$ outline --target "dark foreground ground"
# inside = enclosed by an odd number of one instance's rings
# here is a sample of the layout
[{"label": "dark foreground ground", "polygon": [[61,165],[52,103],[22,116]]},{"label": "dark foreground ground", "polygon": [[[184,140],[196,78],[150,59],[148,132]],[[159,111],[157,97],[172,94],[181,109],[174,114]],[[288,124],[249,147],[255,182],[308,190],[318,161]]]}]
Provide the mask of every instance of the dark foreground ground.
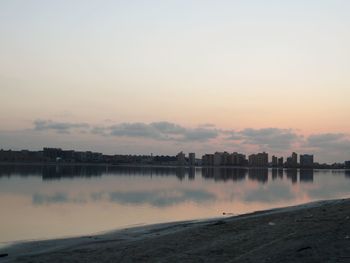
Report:
[{"label": "dark foreground ground", "polygon": [[209,221],[173,223],[128,229],[99,236],[90,236],[71,239],[35,242],[20,245],[1,251],[0,262],[154,262],[314,262],[350,262],[350,199],[327,201],[299,206],[253,213],[241,216]]}]

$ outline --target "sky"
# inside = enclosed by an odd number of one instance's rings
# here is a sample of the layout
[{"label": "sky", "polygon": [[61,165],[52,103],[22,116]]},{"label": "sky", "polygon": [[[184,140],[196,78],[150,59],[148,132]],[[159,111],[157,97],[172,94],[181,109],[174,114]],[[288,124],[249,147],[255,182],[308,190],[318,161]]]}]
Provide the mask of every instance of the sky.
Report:
[{"label": "sky", "polygon": [[293,151],[315,154],[315,160],[321,162],[342,162],[350,159],[350,102],[350,2],[346,0],[272,1],[249,0],[233,1],[180,0],[174,1],[97,1],[79,0],[71,1],[5,0],[0,2],[0,148],[38,150],[45,146],[125,154],[175,154],[180,151],[202,153],[220,151],[240,151],[248,154],[257,151],[267,151],[271,154],[287,156]]}]

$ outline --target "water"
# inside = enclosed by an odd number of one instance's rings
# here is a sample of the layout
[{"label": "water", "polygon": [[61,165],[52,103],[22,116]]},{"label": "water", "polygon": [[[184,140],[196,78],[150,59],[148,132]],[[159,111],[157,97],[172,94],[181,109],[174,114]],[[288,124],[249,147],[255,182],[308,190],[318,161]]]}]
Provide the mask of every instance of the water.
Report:
[{"label": "water", "polygon": [[207,218],[223,216],[223,212],[239,214],[265,209],[293,205],[318,200],[350,197],[350,171],[342,170],[295,170],[228,168],[217,168],[211,169],[199,168],[193,169],[161,167],[155,168],[128,167],[58,166],[4,166],[0,167],[0,244],[21,240],[42,239],[91,234],[130,226],[180,220]]}]

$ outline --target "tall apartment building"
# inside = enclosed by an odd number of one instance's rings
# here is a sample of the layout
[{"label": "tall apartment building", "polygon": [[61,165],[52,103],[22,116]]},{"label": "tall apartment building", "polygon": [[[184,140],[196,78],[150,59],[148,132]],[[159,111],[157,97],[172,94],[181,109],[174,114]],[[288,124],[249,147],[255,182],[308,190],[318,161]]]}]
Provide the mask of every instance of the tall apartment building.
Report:
[{"label": "tall apartment building", "polygon": [[309,168],[313,167],[314,161],[314,156],[312,155],[306,154],[302,154],[304,155],[300,155],[300,166],[303,167],[309,167]]},{"label": "tall apartment building", "polygon": [[345,168],[350,168],[350,161],[345,161],[344,166],[345,164]]},{"label": "tall apartment building", "polygon": [[264,167],[268,166],[268,154],[266,152],[262,152],[264,153],[253,154],[249,156],[249,165],[252,166],[260,167]]},{"label": "tall apartment building", "polygon": [[272,165],[273,167],[277,167],[278,165],[278,158],[277,157],[273,155],[272,158]]},{"label": "tall apartment building", "polygon": [[195,153],[189,153],[189,165],[191,166],[195,166],[196,162],[195,155]]},{"label": "tall apartment building", "polygon": [[182,151],[176,155],[177,160],[177,164],[180,166],[184,166],[186,163],[185,159],[185,155]]},{"label": "tall apartment building", "polygon": [[298,165],[298,156],[294,151],[291,156],[287,158],[287,162],[286,163],[287,167],[292,167],[296,168]]},{"label": "tall apartment building", "polygon": [[205,166],[213,166],[214,164],[214,155],[212,154],[206,154],[202,156],[202,165]]},{"label": "tall apartment building", "polygon": [[284,159],[285,158],[281,157],[279,158],[278,159],[278,167],[283,167],[284,165]]}]

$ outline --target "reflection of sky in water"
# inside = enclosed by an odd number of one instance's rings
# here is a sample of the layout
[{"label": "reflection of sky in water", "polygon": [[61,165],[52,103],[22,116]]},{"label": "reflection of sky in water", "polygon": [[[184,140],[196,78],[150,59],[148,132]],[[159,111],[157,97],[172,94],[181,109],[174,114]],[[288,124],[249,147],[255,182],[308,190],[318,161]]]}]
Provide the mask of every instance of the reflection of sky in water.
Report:
[{"label": "reflection of sky in water", "polygon": [[168,190],[146,191],[115,192],[103,193],[102,192],[92,193],[88,196],[77,198],[73,197],[69,197],[67,193],[42,194],[36,193],[33,194],[32,203],[35,205],[45,205],[61,203],[82,203],[104,201],[114,202],[127,205],[138,205],[147,204],[156,207],[165,207],[175,205],[184,202],[192,202],[201,203],[215,200],[215,195],[209,192],[198,190],[183,190]]},{"label": "reflection of sky in water", "polygon": [[255,169],[208,168],[204,169],[120,167],[77,167],[0,166],[0,207],[1,211],[0,242],[32,238],[46,238],[73,235],[80,235],[118,228],[133,224],[161,222],[221,216],[223,212],[244,213],[258,210],[297,204],[315,200],[350,197],[350,171]]}]

